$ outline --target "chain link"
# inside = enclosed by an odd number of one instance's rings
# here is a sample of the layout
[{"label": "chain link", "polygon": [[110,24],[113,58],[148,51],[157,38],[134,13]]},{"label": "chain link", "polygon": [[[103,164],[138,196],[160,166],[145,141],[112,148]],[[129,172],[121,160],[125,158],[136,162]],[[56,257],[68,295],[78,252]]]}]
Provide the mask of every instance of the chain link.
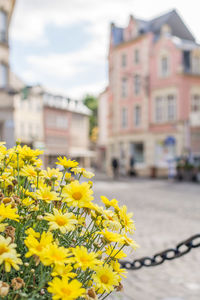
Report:
[{"label": "chain link", "polygon": [[196,234],[188,239],[178,244],[177,244],[176,248],[170,248],[156,254],[152,257],[148,257],[148,256],[137,259],[132,262],[128,261],[120,261],[121,266],[124,268],[132,270],[136,270],[140,269],[144,266],[146,267],[150,267],[159,265],[163,263],[167,260],[172,260],[180,257],[188,253],[194,248],[200,247],[200,234]]}]

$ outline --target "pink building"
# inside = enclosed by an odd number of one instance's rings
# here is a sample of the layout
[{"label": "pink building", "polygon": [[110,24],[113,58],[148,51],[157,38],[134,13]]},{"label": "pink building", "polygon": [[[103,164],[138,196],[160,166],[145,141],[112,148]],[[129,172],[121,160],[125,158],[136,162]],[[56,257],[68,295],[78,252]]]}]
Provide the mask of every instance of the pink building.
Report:
[{"label": "pink building", "polygon": [[[200,46],[196,43],[195,39],[175,10],[149,21],[141,20],[130,16],[127,28],[120,28],[111,23],[109,55],[109,86],[101,96],[107,99],[107,131],[108,135],[106,143],[107,154],[106,152],[107,169],[110,170],[111,159],[116,156],[119,160],[121,173],[125,173],[129,170],[131,157],[134,158],[139,173],[147,174],[152,166],[157,166],[160,171],[166,170],[168,160],[187,153],[191,151],[195,154],[200,154]],[[103,128],[100,119],[99,128]]]}]

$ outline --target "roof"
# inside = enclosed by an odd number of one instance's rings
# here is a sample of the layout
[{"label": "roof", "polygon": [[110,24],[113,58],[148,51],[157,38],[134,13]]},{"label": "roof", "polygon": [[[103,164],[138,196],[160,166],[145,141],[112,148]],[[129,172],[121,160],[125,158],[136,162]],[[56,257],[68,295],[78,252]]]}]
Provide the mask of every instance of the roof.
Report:
[{"label": "roof", "polygon": [[[155,36],[155,38],[159,37],[161,30],[162,26],[166,24],[167,25],[171,28],[171,32],[172,36],[175,36],[181,39],[190,41],[195,42],[195,38],[194,37],[185,24],[179,15],[176,11],[177,10],[172,10],[158,17],[152,19],[148,21],[147,20],[137,19],[136,17],[135,21],[137,22],[138,30],[139,34],[143,34],[148,32],[152,32]],[[113,44],[114,46],[118,45],[124,41],[123,35],[124,29],[122,28],[117,27],[113,24],[112,23],[111,33],[112,31]]]}]

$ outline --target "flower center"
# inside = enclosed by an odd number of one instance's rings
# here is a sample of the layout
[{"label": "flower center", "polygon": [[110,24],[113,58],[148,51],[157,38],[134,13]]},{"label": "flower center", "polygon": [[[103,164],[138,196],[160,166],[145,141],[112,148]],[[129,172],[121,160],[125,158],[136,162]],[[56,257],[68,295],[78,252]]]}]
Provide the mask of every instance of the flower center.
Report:
[{"label": "flower center", "polygon": [[63,226],[66,225],[67,221],[66,223],[66,219],[65,219],[61,216],[57,216],[56,218],[56,222],[59,226]]},{"label": "flower center", "polygon": [[0,254],[1,256],[4,252],[5,253],[9,252],[9,249],[4,245],[0,245]]},{"label": "flower center", "polygon": [[100,276],[101,282],[105,283],[103,284],[108,284],[109,280],[109,277],[107,275],[103,274],[104,275]]},{"label": "flower center", "polygon": [[70,296],[72,292],[70,289],[64,287],[64,288],[61,289],[61,291],[65,294],[63,295]]},{"label": "flower center", "polygon": [[80,200],[82,196],[83,195],[79,192],[74,192],[72,196],[75,200]]}]

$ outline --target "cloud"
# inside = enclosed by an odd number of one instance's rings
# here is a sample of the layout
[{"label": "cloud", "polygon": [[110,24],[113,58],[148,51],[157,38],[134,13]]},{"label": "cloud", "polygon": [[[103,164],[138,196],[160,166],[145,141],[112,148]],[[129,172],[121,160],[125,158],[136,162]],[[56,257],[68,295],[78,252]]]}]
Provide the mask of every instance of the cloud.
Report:
[{"label": "cloud", "polygon": [[[174,8],[181,8],[181,12],[193,29],[194,32],[197,36],[199,32],[199,15],[198,10],[190,9],[195,7],[196,0],[192,0],[184,3],[179,0],[169,0],[165,2],[156,0],[149,1],[141,0],[103,0],[99,1],[95,0],[17,0],[16,7],[11,26],[11,39],[21,43],[21,47],[29,45],[30,49],[29,54],[24,58],[18,58],[26,61],[26,69],[19,69],[23,78],[31,82],[36,82],[41,81],[42,84],[49,85],[53,88],[62,90],[75,96],[87,93],[87,91],[97,91],[104,87],[102,85],[106,80],[106,75],[95,78],[95,73],[99,73],[103,74],[102,69],[106,69],[106,58],[108,50],[109,23],[115,21],[118,26],[125,26],[128,21],[128,16],[132,13],[136,16],[148,19],[167,10]],[[48,36],[46,36],[46,29],[48,25],[64,28],[72,26],[74,24],[84,24],[84,29],[90,34],[90,40],[84,44],[84,48],[80,46],[76,51],[68,53],[54,53],[49,47],[48,54],[36,54],[30,45],[36,44],[48,47]],[[71,38],[77,38],[76,36]]]}]

